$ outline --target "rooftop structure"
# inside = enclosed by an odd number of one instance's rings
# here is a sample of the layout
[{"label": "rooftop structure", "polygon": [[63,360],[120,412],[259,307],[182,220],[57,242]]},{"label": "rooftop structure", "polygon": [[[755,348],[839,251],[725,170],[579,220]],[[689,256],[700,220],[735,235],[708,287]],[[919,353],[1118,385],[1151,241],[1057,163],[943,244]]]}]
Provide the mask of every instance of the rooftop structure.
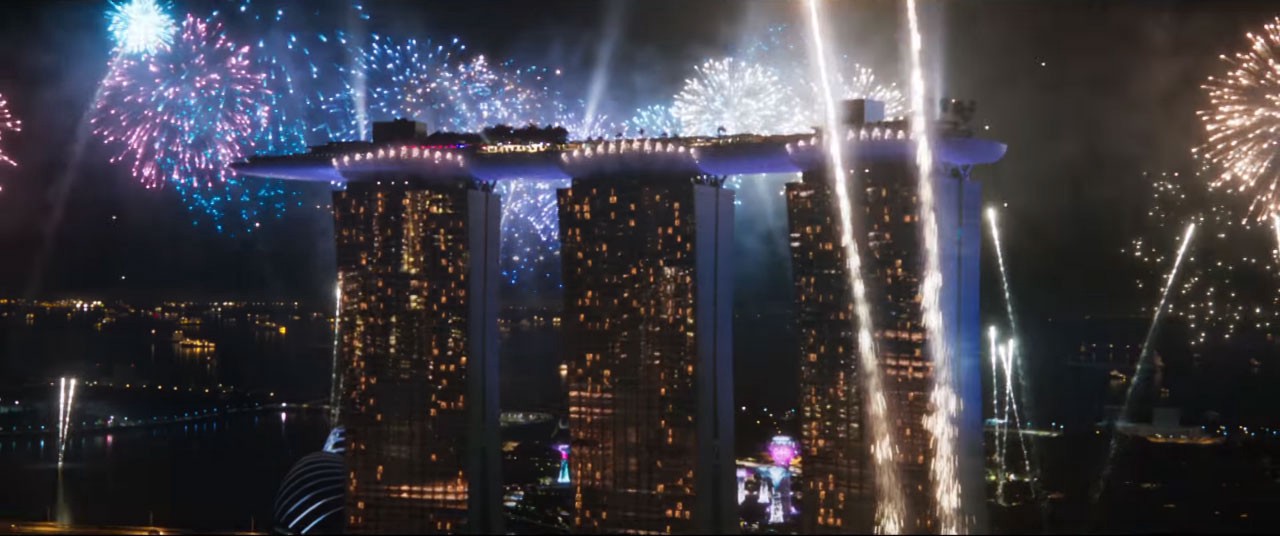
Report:
[{"label": "rooftop structure", "polygon": [[[415,178],[445,182],[464,180],[491,181],[518,179],[560,179],[610,173],[642,173],[720,175],[805,172],[817,169],[825,157],[817,133],[765,136],[747,134],[715,137],[659,137],[555,142],[555,137],[520,138],[518,129],[507,136],[500,126],[489,130],[488,142],[484,135],[437,133],[419,138],[386,137],[370,142],[337,142],[310,148],[307,153],[284,156],[254,157],[233,167],[242,175],[265,178],[341,184],[357,181],[377,181],[399,173],[412,174]],[[844,134],[846,148],[864,161],[911,161],[915,148],[905,121],[853,123]],[[986,164],[999,160],[1007,149],[1003,143],[962,135],[942,137],[934,143],[939,162],[959,167]]]}]

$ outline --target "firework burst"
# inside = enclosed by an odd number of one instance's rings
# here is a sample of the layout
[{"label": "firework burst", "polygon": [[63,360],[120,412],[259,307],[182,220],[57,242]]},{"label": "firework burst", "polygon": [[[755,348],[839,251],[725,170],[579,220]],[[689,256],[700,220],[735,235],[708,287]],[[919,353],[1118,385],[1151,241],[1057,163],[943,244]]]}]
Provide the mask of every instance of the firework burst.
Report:
[{"label": "firework burst", "polygon": [[328,116],[324,127],[334,140],[368,139],[369,122],[405,118],[424,122],[433,130],[478,131],[485,127],[500,124],[519,126],[527,124],[570,124],[563,121],[571,117],[557,91],[550,89],[549,82],[559,72],[536,66],[523,67],[509,61],[493,65],[484,55],[470,55],[456,38],[446,42],[413,39],[401,41],[376,35],[370,45],[352,50],[356,61],[352,69],[343,69],[343,78],[349,81],[340,93],[322,97],[318,103]]},{"label": "firework burst", "polygon": [[1152,204],[1148,210],[1144,232],[1120,251],[1141,269],[1135,282],[1139,292],[1158,287],[1175,254],[1176,236],[1189,222],[1199,225],[1201,237],[1193,253],[1185,260],[1184,275],[1179,281],[1166,314],[1175,324],[1176,333],[1185,334],[1188,346],[1198,352],[1229,346],[1237,348],[1247,345],[1270,346],[1263,342],[1275,336],[1280,320],[1277,316],[1280,292],[1241,292],[1240,288],[1276,288],[1280,280],[1280,266],[1277,262],[1273,222],[1254,223],[1252,219],[1241,217],[1249,212],[1246,200],[1219,190],[1207,190],[1199,186],[1203,179],[1196,173],[1163,172],[1143,175],[1152,185]]},{"label": "firework burst", "polygon": [[679,133],[679,123],[673,114],[670,106],[658,105],[653,105],[637,110],[632,117],[624,123],[624,130],[628,136],[633,135],[640,137],[650,137],[673,136]]},{"label": "firework burst", "polygon": [[270,111],[264,103],[271,93],[265,86],[264,75],[254,70],[246,47],[238,47],[226,38],[219,25],[188,16],[172,46],[165,50],[136,59],[122,57],[105,80],[94,121],[95,133],[107,143],[122,147],[112,161],[130,161],[132,175],[150,188],[168,182],[199,186],[225,181],[231,174],[228,165],[243,158],[252,147],[254,133]]},{"label": "firework burst", "polygon": [[125,54],[136,54],[153,53],[170,45],[176,29],[175,21],[167,12],[167,6],[155,0],[128,0],[130,1],[113,3],[108,15],[109,21],[109,30],[118,52]]},{"label": "firework burst", "polygon": [[837,76],[837,83],[843,99],[864,99],[882,101],[885,105],[885,115],[889,118],[903,117],[906,112],[906,99],[895,83],[883,83],[879,81],[872,69],[857,63],[847,63]]},{"label": "firework burst", "polygon": [[[812,102],[821,102],[821,91],[816,85],[805,61],[805,49],[797,39],[798,33],[791,31],[787,25],[775,25],[762,33],[762,37],[741,48],[740,56],[744,61],[761,64],[773,69],[784,82],[794,84],[792,91],[797,95],[811,96]],[[907,114],[906,98],[896,83],[882,81],[871,68],[846,55],[833,59],[833,88],[839,99],[869,99],[884,102],[886,118],[903,117]],[[805,126],[821,124],[822,120],[819,107],[811,106],[795,110],[804,118]]]},{"label": "firework burst", "polygon": [[797,132],[804,128],[797,111],[799,104],[793,93],[780,79],[774,70],[758,64],[745,62],[731,58],[709,60],[696,67],[694,76],[686,80],[682,89],[675,97],[671,112],[680,124],[682,134],[705,135],[750,133],[765,134]]},{"label": "firework burst", "polygon": [[[353,51],[355,62],[353,70],[344,70],[344,78],[347,82],[340,98],[330,98],[337,121],[334,129],[344,134],[338,139],[370,139],[370,121],[406,118],[422,121],[433,127],[441,125],[448,97],[440,83],[443,74],[466,49],[455,37],[451,42],[437,43],[429,39],[425,40],[410,39],[400,42],[384,36],[374,35],[369,45]],[[367,103],[367,112],[362,114],[358,110],[362,101]],[[369,119],[364,121],[358,119],[363,115]]]},{"label": "firework burst", "polygon": [[1280,72],[1275,68],[1280,47],[1280,17],[1264,26],[1262,34],[1247,33],[1249,48],[1232,56],[1220,56],[1227,68],[1225,75],[1210,76],[1202,88],[1207,92],[1209,108],[1198,112],[1206,130],[1207,140],[1192,152],[1216,172],[1211,184],[1251,198],[1250,213],[1260,221],[1280,211],[1280,200],[1276,196],[1280,178],[1280,171],[1277,167],[1278,148],[1276,134],[1280,129]]},{"label": "firework burst", "polygon": [[[579,112],[566,106],[561,94],[551,86],[561,77],[560,71],[538,66],[522,66],[510,61],[494,63],[482,55],[472,55],[460,41],[400,40],[375,35],[367,46],[351,48],[356,66],[341,73],[348,82],[340,92],[320,97],[317,104],[326,113],[323,129],[335,140],[368,139],[370,122],[404,118],[425,122],[431,130],[477,132],[490,125],[560,125],[571,129],[573,138],[600,136],[611,127],[598,117],[586,131]],[[561,181],[502,181],[497,188],[503,199],[501,268],[508,283],[515,285],[527,280],[553,281],[558,271],[558,224],[554,189],[565,186]]]}]

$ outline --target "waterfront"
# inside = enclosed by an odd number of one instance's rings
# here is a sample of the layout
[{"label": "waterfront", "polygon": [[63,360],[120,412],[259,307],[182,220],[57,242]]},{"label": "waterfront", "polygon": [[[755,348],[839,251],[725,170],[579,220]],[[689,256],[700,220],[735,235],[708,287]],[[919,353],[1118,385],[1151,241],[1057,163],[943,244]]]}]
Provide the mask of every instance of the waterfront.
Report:
[{"label": "waterfront", "polygon": [[67,446],[67,461],[59,471],[53,441],[42,437],[0,439],[0,474],[22,486],[0,486],[0,517],[8,519],[43,520],[89,525],[156,525],[198,530],[243,530],[268,528],[277,484],[293,462],[305,454],[318,450],[328,432],[326,416],[320,411],[264,411],[194,423],[73,436]]},{"label": "waterfront", "polygon": [[[332,358],[331,325],[328,315],[293,303],[160,304],[146,307],[85,302],[0,302],[0,477],[19,486],[0,486],[0,519],[29,522],[49,521],[86,526],[153,526],[196,531],[269,530],[276,492],[283,477],[296,460],[321,448],[329,431],[327,406]],[[513,310],[503,319],[503,405],[510,410],[559,412],[563,407],[554,319],[544,310]],[[551,448],[558,419],[549,414],[541,420],[504,428],[504,440],[526,444],[505,456],[504,471],[526,487],[558,469],[558,455]],[[79,379],[64,465],[58,469],[56,421],[60,376]],[[183,338],[209,341],[214,347],[190,347],[179,343]]]}]

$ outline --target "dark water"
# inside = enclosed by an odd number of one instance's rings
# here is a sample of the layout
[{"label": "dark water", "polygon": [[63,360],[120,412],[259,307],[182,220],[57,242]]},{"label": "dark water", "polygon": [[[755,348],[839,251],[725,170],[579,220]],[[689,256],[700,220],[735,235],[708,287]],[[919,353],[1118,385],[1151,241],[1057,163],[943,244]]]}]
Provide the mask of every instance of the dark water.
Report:
[{"label": "dark water", "polygon": [[0,486],[0,517],[11,519],[45,520],[94,525],[155,525],[204,530],[246,529],[269,527],[272,503],[279,482],[293,461],[320,448],[329,430],[322,412],[291,412],[282,417],[279,411],[268,411],[252,415],[241,415],[194,424],[75,436],[68,442],[65,465],[59,471],[53,438],[0,438],[0,473],[7,485]]},{"label": "dark water", "polygon": [[[327,396],[331,355],[331,334],[327,319],[291,310],[260,312],[232,311],[207,311],[203,314],[159,315],[153,312],[116,313],[103,323],[104,314],[92,312],[69,314],[57,310],[28,318],[20,311],[0,319],[0,385],[9,386],[43,382],[62,376],[119,383],[147,383],[191,387],[232,386],[243,391],[269,391],[289,400],[318,399]],[[171,341],[175,330],[186,336],[217,342],[216,350],[183,349]],[[180,323],[180,316],[201,322],[197,325]],[[279,332],[279,326],[285,327],[286,335]]]},{"label": "dark water", "polygon": [[[329,395],[333,338],[327,316],[290,307],[177,307],[76,311],[0,305],[0,484],[0,519],[51,520],[90,525],[137,525],[149,523],[181,529],[226,530],[269,527],[274,495],[285,472],[302,456],[320,449],[329,430],[323,404]],[[532,309],[512,312],[503,337],[501,389],[504,409],[558,411],[563,408],[565,392],[559,376],[559,332],[548,322],[549,312]],[[79,378],[72,429],[61,472],[57,467],[57,436],[52,431],[57,413],[58,377]],[[172,342],[176,329],[184,336],[216,342],[214,350],[185,348]],[[154,426],[119,426],[149,419],[181,420],[193,417],[197,420]],[[541,442],[550,441],[555,423],[531,433]],[[311,403],[309,408],[279,405]]]},{"label": "dark water", "polygon": [[[90,525],[157,525],[188,529],[221,530],[269,527],[273,497],[285,472],[299,458],[322,447],[329,428],[323,408],[281,408],[279,404],[321,401],[328,396],[331,347],[328,320],[289,308],[226,308],[174,313],[170,311],[50,311],[9,308],[0,319],[0,407],[10,411],[0,414],[0,512],[0,519],[51,520]],[[72,376],[80,380],[63,469],[57,469],[57,434],[13,433],[12,427],[53,425],[57,411],[57,377]],[[216,350],[184,348],[172,342],[175,329],[188,336],[217,342]],[[194,415],[205,417],[194,421],[150,426],[120,426],[154,418],[171,419]],[[108,419],[118,426],[107,429]]]},{"label": "dark water", "polygon": [[[1271,533],[1280,521],[1280,475],[1274,462],[1280,451],[1280,441],[1260,435],[1234,434],[1220,445],[1155,444],[1142,439],[1122,438],[1116,451],[1111,475],[1099,496],[1099,479],[1110,448],[1110,436],[1104,431],[1069,434],[1063,437],[1034,439],[1044,501],[1039,504],[1029,498],[1026,486],[1010,485],[1009,495],[1022,505],[1007,507],[992,506],[992,530],[998,533]],[[988,494],[994,497],[994,484]]]}]

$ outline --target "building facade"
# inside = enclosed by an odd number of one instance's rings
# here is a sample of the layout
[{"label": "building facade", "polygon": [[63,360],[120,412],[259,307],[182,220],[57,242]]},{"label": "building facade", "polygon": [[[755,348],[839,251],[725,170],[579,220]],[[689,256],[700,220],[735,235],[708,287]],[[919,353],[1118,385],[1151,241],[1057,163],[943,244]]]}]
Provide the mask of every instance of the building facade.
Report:
[{"label": "building facade", "polygon": [[677,175],[574,179],[570,188],[558,190],[565,305],[564,317],[572,441],[570,469],[574,491],[574,529],[590,533],[704,533],[737,531],[732,403],[732,274],[733,192],[722,188],[719,180]]},{"label": "building facade", "polygon": [[[801,440],[804,463],[802,519],[806,532],[870,532],[873,526],[876,499],[862,379],[855,337],[857,326],[831,173],[822,168],[803,173],[801,181],[786,185],[792,265],[800,346]],[[860,156],[855,148],[848,169],[854,213],[854,233],[860,251],[882,381],[892,421],[888,425],[897,448],[898,471],[906,502],[906,532],[938,531],[930,466],[933,456],[932,438],[925,426],[935,369],[927,351],[921,299],[924,260],[917,202],[917,172],[912,151],[880,151]],[[968,528],[985,526],[985,494],[982,477],[981,362],[978,290],[981,229],[981,184],[967,179],[967,170],[943,165],[933,176],[944,287],[940,298],[957,389],[963,409],[958,425],[963,510]],[[890,131],[907,128],[903,124],[881,123],[874,126]]]},{"label": "building facade", "polygon": [[347,434],[346,528],[351,533],[487,533],[501,530],[497,381],[497,286],[500,207],[498,197],[487,188],[465,181],[427,184],[406,176],[376,180],[355,180],[333,195],[339,292],[336,334],[342,386],[341,419]]}]

